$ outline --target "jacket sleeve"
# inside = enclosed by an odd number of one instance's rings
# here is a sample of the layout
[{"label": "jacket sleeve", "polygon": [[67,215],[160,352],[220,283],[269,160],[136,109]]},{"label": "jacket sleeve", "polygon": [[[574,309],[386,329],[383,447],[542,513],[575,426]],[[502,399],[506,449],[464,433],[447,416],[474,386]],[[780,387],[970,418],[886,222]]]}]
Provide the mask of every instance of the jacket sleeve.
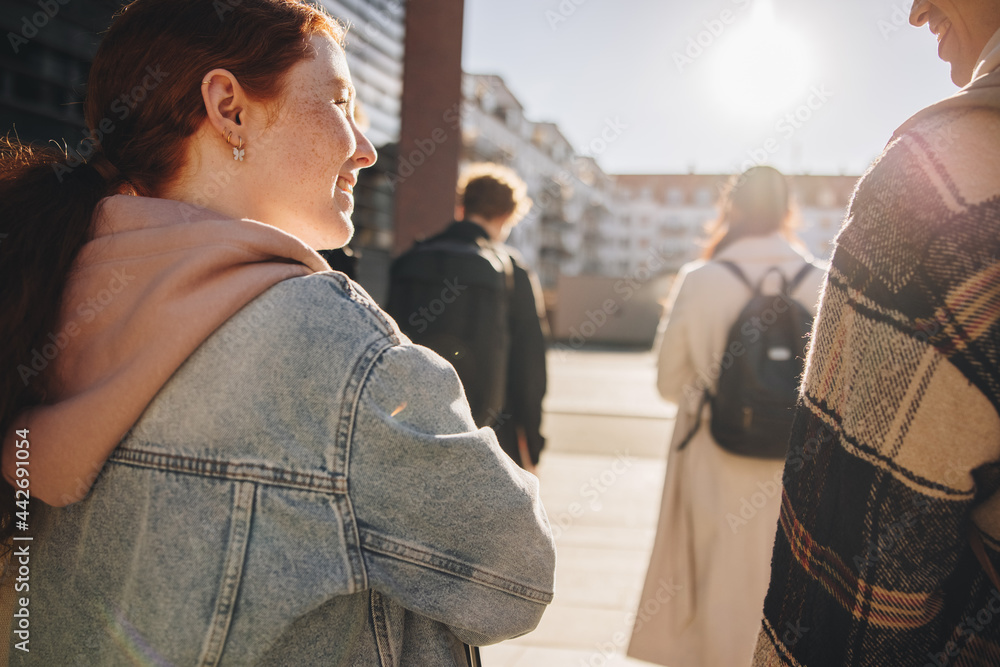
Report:
[{"label": "jacket sleeve", "polygon": [[509,353],[505,412],[510,415],[514,427],[524,433],[532,462],[536,465],[546,442],[540,431],[542,418],[542,404],[546,391],[547,378],[546,363],[546,324],[541,291],[535,279],[523,268],[515,264],[514,278],[515,282],[513,297],[511,301],[511,341]]},{"label": "jacket sleeve", "polygon": [[995,361],[1000,351],[999,187],[1000,115],[994,114],[977,129],[970,114],[967,125],[945,122],[927,134],[913,133],[892,144],[858,185],[835,252],[813,332],[802,395],[792,431],[783,477],[784,491],[756,664],[849,665],[995,664],[1000,647],[995,589],[971,550],[970,533],[981,538],[994,565],[1000,563],[1000,375]]},{"label": "jacket sleeve", "polygon": [[552,597],[554,570],[554,545],[549,524],[539,498],[537,478],[519,469],[500,449],[491,428],[476,429],[460,383],[452,366],[427,348],[405,343],[384,348],[366,373],[355,402],[349,445],[350,497],[354,511],[368,585],[415,612],[446,624],[461,641],[480,646],[523,634],[533,630]]},{"label": "jacket sleeve", "polygon": [[657,355],[657,386],[660,394],[665,400],[679,404],[682,398],[686,398],[685,388],[695,374],[690,349],[690,327],[692,311],[698,304],[690,304],[691,282],[689,278],[689,267],[684,266],[675,279],[658,332]]}]

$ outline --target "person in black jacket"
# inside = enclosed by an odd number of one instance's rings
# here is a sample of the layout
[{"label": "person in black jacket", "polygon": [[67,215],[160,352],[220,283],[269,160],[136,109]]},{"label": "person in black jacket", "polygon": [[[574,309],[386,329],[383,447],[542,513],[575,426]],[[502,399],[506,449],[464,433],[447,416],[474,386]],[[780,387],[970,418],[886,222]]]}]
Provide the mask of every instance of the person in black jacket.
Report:
[{"label": "person in black jacket", "polygon": [[436,236],[420,242],[393,263],[387,310],[413,342],[430,347],[454,365],[464,385],[477,425],[493,427],[503,450],[522,467],[532,471],[546,442],[540,431],[543,398],[546,390],[546,323],[539,282],[516,251],[504,245],[509,233],[531,207],[525,184],[511,169],[493,164],[476,164],[467,169],[459,185],[456,221]]}]

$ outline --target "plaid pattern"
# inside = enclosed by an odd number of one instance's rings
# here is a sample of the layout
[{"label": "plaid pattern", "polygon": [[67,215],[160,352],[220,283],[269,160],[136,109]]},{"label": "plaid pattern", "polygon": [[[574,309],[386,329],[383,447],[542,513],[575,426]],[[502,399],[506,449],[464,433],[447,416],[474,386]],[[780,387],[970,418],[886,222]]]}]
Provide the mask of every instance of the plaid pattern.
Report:
[{"label": "plaid pattern", "polygon": [[755,665],[945,666],[1000,665],[1000,596],[976,559],[968,542],[970,526],[981,532],[992,563],[1000,569],[1000,243],[1000,112],[958,107],[927,118],[891,144],[859,184],[833,258],[816,324],[784,475],[784,493]]}]

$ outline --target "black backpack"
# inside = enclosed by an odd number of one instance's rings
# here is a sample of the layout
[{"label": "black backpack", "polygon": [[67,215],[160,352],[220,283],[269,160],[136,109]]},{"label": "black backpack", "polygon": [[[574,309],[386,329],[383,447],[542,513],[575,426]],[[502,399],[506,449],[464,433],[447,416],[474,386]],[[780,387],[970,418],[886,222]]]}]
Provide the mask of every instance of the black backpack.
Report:
[{"label": "black backpack", "polygon": [[[804,306],[790,297],[814,266],[808,263],[788,282],[776,267],[769,268],[755,287],[738,266],[730,262],[720,261],[751,290],[751,298],[729,331],[715,394],[705,391],[693,428],[678,447],[683,450],[699,428],[702,408],[706,402],[711,406],[711,431],[713,439],[724,449],[732,453],[755,458],[784,459],[790,434],[813,316]],[[773,271],[781,276],[781,291],[777,294],[762,294],[762,283]]]},{"label": "black backpack", "polygon": [[386,310],[414,343],[429,347],[454,366],[463,384],[477,426],[494,426],[504,408],[510,339],[509,302],[514,280],[512,260],[502,248],[486,239],[479,239],[475,244],[449,239],[432,239],[420,242],[393,262],[390,274],[390,288]]}]

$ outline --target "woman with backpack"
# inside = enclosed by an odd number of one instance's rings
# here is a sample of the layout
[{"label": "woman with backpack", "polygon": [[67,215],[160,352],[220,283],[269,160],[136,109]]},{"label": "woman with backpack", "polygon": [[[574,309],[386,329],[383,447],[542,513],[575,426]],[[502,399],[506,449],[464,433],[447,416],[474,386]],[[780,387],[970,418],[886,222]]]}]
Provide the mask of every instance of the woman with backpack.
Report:
[{"label": "woman with backpack", "polygon": [[357,172],[375,163],[375,150],[353,120],[354,91],[344,52],[344,29],[315,6],[295,0],[135,0],[116,17],[94,60],[87,89],[86,120],[92,136],[68,153],[7,141],[0,149],[0,340],[0,432],[3,436],[0,542],[6,549],[3,587],[13,605],[11,664],[64,665],[466,665],[467,646],[496,642],[532,630],[552,596],[554,549],[536,481],[502,453],[491,430],[476,428],[456,374],[445,359],[411,344],[359,286],[330,269],[315,249],[337,247],[349,241]]},{"label": "woman with backpack", "polygon": [[824,271],[793,237],[791,196],[785,176],[771,167],[756,167],[731,180],[720,201],[721,212],[701,260],[684,265],[677,276],[660,329],[658,346],[658,389],[663,398],[678,405],[668,461],[656,540],[636,616],[629,656],[672,667],[727,667],[751,662],[769,576],[769,564],[781,499],[781,478],[789,427],[782,419],[793,404],[806,334],[815,310]]}]

